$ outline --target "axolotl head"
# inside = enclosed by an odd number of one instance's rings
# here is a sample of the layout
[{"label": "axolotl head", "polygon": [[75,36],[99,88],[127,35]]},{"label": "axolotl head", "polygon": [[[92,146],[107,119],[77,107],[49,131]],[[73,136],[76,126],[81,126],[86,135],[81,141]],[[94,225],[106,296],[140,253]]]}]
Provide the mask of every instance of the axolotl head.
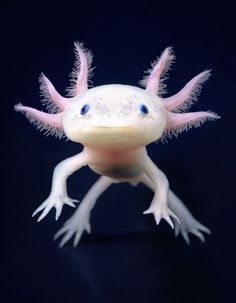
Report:
[{"label": "axolotl head", "polygon": [[207,120],[220,118],[213,112],[185,112],[197,99],[202,85],[210,76],[210,70],[202,72],[189,81],[180,92],[167,98],[163,98],[164,88],[163,82],[166,78],[166,73],[174,59],[171,47],[166,48],[160,57],[152,63],[152,68],[147,71],[147,76],[140,82],[145,89],[133,86],[116,84],[104,85],[88,89],[88,82],[92,71],[91,67],[92,57],[91,52],[85,49],[82,44],[75,43],[75,50],[76,60],[74,69],[72,73],[72,84],[69,90],[69,97],[63,97],[56,90],[48,78],[44,75],[40,75],[41,91],[44,98],[43,102],[47,107],[48,113],[20,104],[15,105],[15,109],[24,113],[30,121],[35,124],[41,130],[45,130],[47,134],[52,134],[60,138],[65,135],[71,140],[89,146],[103,148],[111,147],[116,149],[125,148],[139,148],[168,135],[177,134],[194,126],[199,126]]},{"label": "axolotl head", "polygon": [[156,140],[161,137],[166,127],[167,120],[165,108],[163,104],[157,96],[150,94],[143,89],[137,87],[125,85],[103,85],[88,90],[81,96],[75,97],[70,106],[65,111],[63,115],[63,128],[66,135],[70,140],[81,143],[86,146],[123,148],[142,147]]}]

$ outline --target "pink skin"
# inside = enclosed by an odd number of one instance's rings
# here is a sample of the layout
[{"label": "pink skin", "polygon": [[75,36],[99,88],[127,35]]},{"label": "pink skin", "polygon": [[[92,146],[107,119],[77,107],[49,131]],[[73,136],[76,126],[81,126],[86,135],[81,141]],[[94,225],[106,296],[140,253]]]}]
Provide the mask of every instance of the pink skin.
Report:
[{"label": "pink skin", "polygon": [[75,55],[76,59],[74,68],[71,75],[72,77],[72,84],[68,91],[69,91],[69,96],[77,96],[81,94],[88,89],[88,80],[90,76],[92,71],[91,67],[92,59],[92,53],[84,48],[82,43],[75,42],[74,44],[75,48]]},{"label": "pink skin", "polygon": [[167,112],[167,130],[177,130],[180,126],[180,128],[183,127],[189,128],[188,127],[194,126],[195,123],[202,123],[206,120],[209,119],[213,119],[217,118],[216,114],[209,112],[204,112],[188,113],[184,113],[182,114]]},{"label": "pink skin", "polygon": [[[121,163],[121,167],[132,164],[135,159],[139,162],[143,173],[139,179],[133,179],[134,183],[142,182],[154,190],[159,189],[155,193],[156,199],[145,213],[152,212],[156,219],[157,225],[163,217],[172,227],[175,225],[176,230],[180,228],[182,234],[185,239],[187,233],[192,232],[201,239],[203,237],[200,231],[210,231],[198,223],[180,204],[175,197],[170,198],[177,203],[177,209],[176,213],[180,212],[181,219],[186,221],[179,225],[177,217],[167,204],[169,189],[168,181],[165,176],[155,165],[147,155],[146,151],[143,146],[131,149],[126,146],[120,150],[117,148],[105,149],[92,146],[85,146],[84,151],[76,156],[67,159],[61,162],[54,170],[54,179],[52,187],[58,189],[52,192],[49,197],[34,213],[34,215],[43,209],[43,211],[38,221],[42,220],[54,206],[56,209],[56,219],[60,216],[63,204],[67,204],[73,207],[75,201],[69,198],[66,191],[66,178],[81,167],[85,165],[92,165],[95,158],[99,159],[98,168],[101,162]],[[205,112],[175,113],[177,111],[186,109],[196,100],[201,88],[201,84],[208,79],[210,75],[210,71],[204,71],[195,77],[186,84],[182,90],[173,96],[166,98],[160,98],[164,105],[166,111],[167,123],[163,135],[177,134],[192,127],[197,127],[207,120],[213,120],[219,118],[217,114],[210,112]],[[63,113],[68,106],[71,100],[60,95],[46,76],[42,75],[40,79],[42,92],[45,98],[49,111],[54,112],[50,114],[19,104],[15,106],[15,110],[24,113],[28,119],[40,129],[57,136],[61,139],[63,132]],[[69,96],[74,97],[79,96],[85,92],[88,88],[88,80],[91,73],[91,66],[92,56],[90,52],[85,49],[82,44],[75,43],[75,52],[76,58],[75,67],[72,73],[72,84],[69,90]],[[174,59],[171,47],[165,49],[161,57],[152,64],[152,70],[149,70],[149,74],[142,82],[149,94],[156,94],[160,96],[163,92],[163,78]],[[94,190],[101,192],[112,183],[103,176],[98,189],[95,185]],[[63,244],[71,237],[73,233],[71,228],[68,224],[68,233],[63,240]],[[90,217],[85,205],[81,219]],[[52,202],[61,198],[59,205]],[[84,221],[86,226],[88,226],[88,221]],[[172,223],[170,216],[175,219]],[[162,199],[162,203],[157,203],[158,201]],[[81,226],[79,232],[81,237],[81,231]],[[184,220],[187,215],[188,220]],[[92,206],[87,207],[91,210]],[[96,198],[92,204],[94,205]],[[63,232],[67,232],[65,228]]]},{"label": "pink skin", "polygon": [[210,70],[207,70],[199,74],[192,79],[185,85],[183,89],[176,94],[170,97],[166,98],[165,99],[165,106],[168,111],[176,110],[179,109],[186,110],[193,102],[197,100],[197,97],[200,93],[201,88],[201,84],[205,82],[210,76]]},{"label": "pink skin", "polygon": [[24,106],[20,104],[16,104],[18,105],[15,105],[15,110],[27,114],[29,118],[32,117],[41,122],[50,126],[62,129],[63,128],[62,121],[62,113],[54,114],[49,114],[35,109],[30,107]]},{"label": "pink skin", "polygon": [[88,65],[88,61],[85,53],[79,45],[80,44],[75,44],[75,50],[78,55],[80,63],[80,68],[77,79],[76,86],[76,95],[79,95],[85,91],[88,87],[88,72],[89,68]]},{"label": "pink skin", "polygon": [[148,77],[144,78],[143,82],[142,83],[146,86],[146,90],[154,94],[158,94],[158,91],[160,94],[160,84],[161,76],[162,76],[166,73],[169,68],[169,67],[174,60],[175,57],[172,53],[172,49],[173,48],[169,47],[164,50],[164,51],[160,58],[155,61],[152,65],[152,70],[149,70],[150,74]]},{"label": "pink skin", "polygon": [[[190,127],[193,126],[198,126],[198,124],[208,119],[216,119],[220,117],[214,113],[210,112],[184,113],[177,114],[170,112],[177,109],[182,105],[186,105],[190,99],[196,99],[197,95],[199,92],[201,83],[202,83],[208,79],[210,75],[210,71],[205,71],[196,76],[190,81],[185,86],[180,92],[170,97],[162,99],[166,109],[168,120],[166,131],[177,131],[186,126]],[[87,81],[88,83],[88,77],[91,70],[89,70],[91,63],[91,54],[86,50],[85,50],[81,44],[75,42],[75,47],[76,61],[74,70],[72,73],[74,78],[73,81],[73,86],[71,89],[71,94],[75,92],[77,97],[88,88]],[[171,64],[174,59],[174,56],[171,52],[171,47],[166,48],[159,60],[153,64],[153,68],[149,76],[144,79],[143,83],[146,83],[146,90],[152,93],[158,93],[160,89],[161,76],[166,73]],[[35,117],[36,123],[40,121],[45,124],[45,128],[47,129],[46,125],[62,129],[62,124],[61,119],[63,115],[48,114],[39,111],[35,109],[19,104],[15,106],[15,110],[28,114],[29,118]],[[42,78],[48,90],[49,95],[56,106],[63,112],[67,106],[70,98],[61,97],[47,77],[43,75]]]},{"label": "pink skin", "polygon": [[43,74],[42,74],[40,78],[42,94],[44,95],[46,99],[49,99],[50,103],[52,102],[62,111],[64,111],[66,108],[68,104],[68,99],[60,95],[55,88],[49,79]]}]

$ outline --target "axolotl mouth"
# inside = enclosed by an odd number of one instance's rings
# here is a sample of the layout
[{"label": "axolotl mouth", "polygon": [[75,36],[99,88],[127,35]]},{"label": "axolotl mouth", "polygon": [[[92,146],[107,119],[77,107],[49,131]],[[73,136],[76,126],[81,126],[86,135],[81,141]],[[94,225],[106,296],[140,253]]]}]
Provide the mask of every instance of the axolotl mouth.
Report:
[{"label": "axolotl mouth", "polygon": [[145,133],[144,129],[139,127],[127,126],[114,127],[106,126],[87,126],[80,131],[80,139],[83,144],[92,145],[102,145],[117,146],[118,147],[122,145],[126,145],[141,146],[145,145],[147,140]]},{"label": "axolotl mouth", "polygon": [[101,136],[106,136],[111,134],[112,135],[117,136],[115,135],[120,135],[133,138],[141,135],[139,134],[143,132],[142,128],[136,127],[128,127],[130,126],[124,127],[114,127],[104,126],[89,126],[84,128],[81,131],[81,133],[88,135]]}]

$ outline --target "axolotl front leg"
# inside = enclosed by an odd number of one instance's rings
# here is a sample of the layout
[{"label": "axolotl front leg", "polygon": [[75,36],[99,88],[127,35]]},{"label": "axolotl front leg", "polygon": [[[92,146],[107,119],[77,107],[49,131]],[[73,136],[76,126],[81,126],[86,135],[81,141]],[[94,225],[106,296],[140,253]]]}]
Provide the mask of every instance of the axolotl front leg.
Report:
[{"label": "axolotl front leg", "polygon": [[35,211],[32,216],[35,216],[38,212],[43,211],[39,217],[38,222],[42,220],[49,212],[54,206],[56,210],[56,215],[55,217],[57,221],[61,213],[64,203],[70,206],[75,207],[74,202],[78,202],[77,200],[69,198],[67,192],[66,180],[70,175],[79,169],[83,166],[87,165],[89,161],[89,157],[85,151],[84,151],[59,163],[55,168],[53,174],[52,184],[51,191],[49,196]]},{"label": "axolotl front leg", "polygon": [[150,179],[154,185],[154,196],[150,206],[143,214],[148,214],[153,213],[156,222],[158,225],[162,218],[166,220],[173,229],[175,227],[170,217],[173,217],[176,221],[180,223],[179,219],[172,210],[168,207],[169,193],[169,183],[164,173],[154,164],[147,154],[141,163],[142,170]]}]

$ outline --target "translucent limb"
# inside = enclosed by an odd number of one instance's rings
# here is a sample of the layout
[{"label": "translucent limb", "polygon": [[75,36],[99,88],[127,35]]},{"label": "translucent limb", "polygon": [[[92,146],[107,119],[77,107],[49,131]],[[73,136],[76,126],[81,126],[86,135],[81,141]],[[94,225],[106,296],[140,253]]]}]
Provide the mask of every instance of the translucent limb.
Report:
[{"label": "translucent limb", "polygon": [[72,207],[75,207],[75,202],[79,202],[78,200],[72,199],[71,199],[67,196],[62,196],[54,194],[52,194],[36,209],[32,215],[33,218],[37,213],[38,213],[43,210],[43,211],[36,222],[40,222],[49,212],[54,206],[56,210],[55,220],[59,220],[58,219],[61,214],[64,203]]},{"label": "translucent limb", "polygon": [[175,213],[169,208],[167,204],[168,202],[169,184],[167,179],[163,172],[154,164],[148,156],[146,156],[142,163],[142,166],[144,173],[141,177],[140,182],[146,182],[146,178],[150,178],[149,179],[153,186],[152,188],[154,191],[154,196],[149,209],[144,212],[144,214],[148,214],[153,213],[153,214],[158,225],[161,219],[165,219],[170,226],[174,229],[174,224],[171,217],[178,221],[179,220]]},{"label": "translucent limb", "polygon": [[102,176],[90,189],[80,204],[78,208],[74,214],[70,219],[66,221],[62,228],[54,235],[54,240],[58,239],[60,236],[64,234],[60,243],[59,246],[60,247],[64,246],[66,242],[67,242],[74,236],[73,246],[75,247],[77,246],[84,231],[91,232],[90,219],[90,214],[98,198],[114,181],[108,177]]},{"label": "translucent limb", "polygon": [[178,224],[178,222],[174,222],[175,228],[175,235],[178,236],[179,232],[183,237],[184,239],[187,244],[190,244],[189,236],[189,232],[190,233],[194,234],[197,238],[198,237],[203,243],[205,240],[203,233],[204,232],[208,234],[210,234],[211,233],[209,229],[199,222],[198,222],[184,205],[182,201],[171,191],[170,190],[169,197],[169,202],[170,206],[180,218],[181,224]]},{"label": "translucent limb", "polygon": [[169,208],[165,206],[164,207],[162,206],[157,205],[156,207],[151,207],[147,210],[142,213],[145,214],[150,214],[152,213],[154,215],[157,226],[159,224],[162,218],[166,220],[169,225],[174,229],[174,224],[171,219],[170,216],[174,218],[177,222],[180,222],[178,218],[173,211]]},{"label": "translucent limb", "polygon": [[[210,234],[211,233],[209,229],[199,222],[198,222],[184,205],[182,201],[170,190],[169,191],[169,199],[168,204],[171,210],[176,214],[179,219],[179,221],[175,219],[174,220],[174,224],[175,234],[177,237],[179,233],[181,234],[187,244],[190,244],[189,235],[189,233],[191,233],[198,237],[203,243],[205,240],[203,233],[204,232],[208,234]],[[142,175],[142,179],[140,181],[143,183],[152,190],[155,191],[155,186],[154,184],[147,175]]]},{"label": "translucent limb", "polygon": [[34,216],[38,213],[43,210],[42,214],[40,216],[37,221],[40,222],[49,212],[54,206],[56,210],[56,214],[55,218],[57,221],[62,211],[63,205],[66,204],[72,207],[75,207],[74,202],[79,202],[76,200],[68,198],[67,192],[66,181],[69,175],[70,175],[81,167],[88,163],[88,158],[86,152],[83,151],[79,154],[69,158],[63,161],[56,166],[54,170],[52,183],[52,187],[51,192],[49,196],[34,212],[32,216]]}]

